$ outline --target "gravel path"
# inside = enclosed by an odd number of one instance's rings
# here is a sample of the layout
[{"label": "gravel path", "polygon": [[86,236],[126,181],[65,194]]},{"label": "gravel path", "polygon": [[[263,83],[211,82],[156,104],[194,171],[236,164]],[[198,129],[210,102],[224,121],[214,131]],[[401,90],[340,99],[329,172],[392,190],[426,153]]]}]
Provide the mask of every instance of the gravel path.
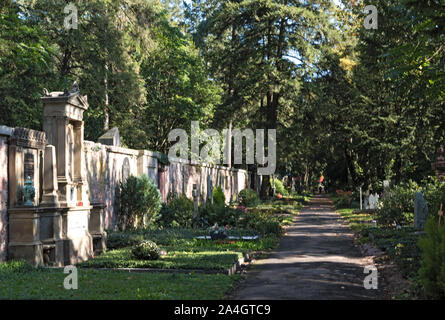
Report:
[{"label": "gravel path", "polygon": [[346,226],[342,224],[339,216],[334,210],[331,200],[324,196],[315,196],[308,206],[304,207],[296,218],[294,224],[287,229],[287,233],[279,247],[265,259],[259,260],[248,270],[247,278],[240,286],[233,298],[254,300],[263,299],[379,299],[379,290],[366,290],[363,285],[363,281],[366,276],[364,272],[364,267],[370,264],[370,260],[362,257],[358,248],[354,246],[352,231]]}]

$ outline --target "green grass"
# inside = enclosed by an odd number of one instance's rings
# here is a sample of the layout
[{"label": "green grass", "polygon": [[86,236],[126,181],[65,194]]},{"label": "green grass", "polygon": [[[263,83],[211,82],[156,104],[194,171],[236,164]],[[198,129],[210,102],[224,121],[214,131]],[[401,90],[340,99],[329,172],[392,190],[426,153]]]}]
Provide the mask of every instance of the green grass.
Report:
[{"label": "green grass", "polygon": [[343,218],[348,222],[352,230],[356,232],[359,232],[368,226],[370,226],[372,221],[375,218],[372,214],[364,212],[354,212],[358,210],[351,208],[345,208],[341,209],[336,210],[340,215]]},{"label": "green grass", "polygon": [[172,252],[168,247],[164,247],[167,251],[167,256],[162,256],[157,260],[138,260],[133,257],[131,253],[131,248],[122,248],[109,251],[95,258],[79,264],[80,267],[93,268],[148,268],[171,269],[192,269],[215,270],[224,270],[232,267],[237,260],[243,256],[242,252],[228,251],[216,251],[203,248],[202,249],[196,248],[181,251],[176,248]]},{"label": "green grass", "polygon": [[121,271],[108,271],[78,268],[78,290],[65,290],[63,284],[64,280],[67,275],[63,273],[63,269],[38,269],[30,271],[20,272],[8,271],[0,272],[0,299],[75,299],[98,300],[104,299],[125,300],[151,299],[160,300],[180,299],[181,300],[224,299],[227,293],[233,287],[239,276],[230,276],[219,274],[212,275],[204,274],[130,273]]}]

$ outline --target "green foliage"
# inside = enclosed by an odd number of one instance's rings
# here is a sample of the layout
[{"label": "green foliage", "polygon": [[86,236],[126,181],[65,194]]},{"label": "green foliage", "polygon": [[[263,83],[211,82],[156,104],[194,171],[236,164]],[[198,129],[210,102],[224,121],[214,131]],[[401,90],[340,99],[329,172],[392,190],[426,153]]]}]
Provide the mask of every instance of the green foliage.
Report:
[{"label": "green foliage", "polygon": [[282,236],[283,232],[280,220],[275,216],[269,212],[264,210],[250,210],[243,215],[238,224],[238,227],[254,230],[256,232],[260,235],[265,236],[274,236],[278,237]]},{"label": "green foliage", "polygon": [[0,111],[0,125],[17,126],[41,130],[42,106],[40,98],[43,93],[43,88],[55,85],[54,58],[55,52],[49,37],[41,27],[33,24],[29,20],[20,18],[21,8],[15,1],[6,1],[0,8]]},{"label": "green foliage", "polygon": [[241,211],[228,206],[215,203],[213,204],[208,202],[199,207],[199,217],[201,226],[206,227],[214,225],[216,223],[219,225],[224,226],[228,225],[230,226],[234,226],[236,225],[241,213]]},{"label": "green foliage", "polygon": [[143,175],[139,177],[129,176],[125,182],[121,182],[120,186],[119,201],[119,209],[118,214],[120,227],[124,229],[127,228],[138,228],[146,226],[158,219],[158,215],[161,208],[161,194],[155,183],[146,175]]},{"label": "green foliage", "polygon": [[24,273],[32,271],[35,269],[30,263],[24,260],[12,260],[2,263],[0,263],[0,276],[3,272],[3,274],[10,273]]},{"label": "green foliage", "polygon": [[145,240],[134,246],[131,252],[134,257],[139,260],[155,260],[159,259],[160,255],[160,250],[158,246],[153,241]]},{"label": "green foliage", "polygon": [[162,204],[160,215],[159,223],[164,227],[191,227],[193,218],[194,208],[193,201],[182,194],[173,193],[169,193],[167,199],[167,203]]},{"label": "green foliage", "polygon": [[238,195],[239,203],[240,206],[250,207],[254,207],[258,205],[260,201],[258,195],[256,191],[251,189],[244,189],[240,191]]},{"label": "green foliage", "polygon": [[431,177],[422,183],[421,191],[428,205],[428,210],[431,215],[437,215],[442,203],[445,209],[445,182],[439,180],[435,177]]},{"label": "green foliage", "polygon": [[224,192],[223,191],[221,187],[222,186],[217,186],[213,191],[213,201],[215,205],[225,205],[225,201],[226,201]]},{"label": "green foliage", "polygon": [[419,271],[420,282],[421,282],[426,293],[430,296],[435,298],[444,299],[445,297],[445,224],[443,222],[439,226],[435,216],[431,216],[427,221],[425,229],[427,234],[419,240],[419,246],[422,250],[422,254],[421,267]]},{"label": "green foliage", "polygon": [[406,225],[413,222],[414,203],[415,193],[419,187],[414,181],[410,181],[407,183],[403,183],[393,188],[386,194],[385,194],[377,211],[377,219],[378,223],[387,226],[395,223],[398,225]]},{"label": "green foliage", "polygon": [[336,195],[332,197],[333,200],[336,208],[339,209],[347,208],[351,208],[352,204],[353,197],[352,196],[352,192],[346,192],[340,189],[338,190],[336,190]]},{"label": "green foliage", "polygon": [[287,196],[290,194],[284,186],[281,180],[280,180],[276,178],[273,181],[273,182],[275,189],[275,194],[281,194],[283,196]]}]

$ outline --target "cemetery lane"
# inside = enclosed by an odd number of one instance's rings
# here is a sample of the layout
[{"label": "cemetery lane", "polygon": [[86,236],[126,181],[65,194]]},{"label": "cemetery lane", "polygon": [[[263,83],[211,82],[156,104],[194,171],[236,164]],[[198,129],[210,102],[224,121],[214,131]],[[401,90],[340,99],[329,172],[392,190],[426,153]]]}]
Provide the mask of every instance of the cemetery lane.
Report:
[{"label": "cemetery lane", "polygon": [[339,215],[335,212],[332,202],[328,197],[320,195],[313,198],[308,206],[304,207],[294,221],[293,225],[288,228],[280,246],[265,259],[258,260],[248,271],[247,278],[240,286],[233,298],[238,299],[374,299],[380,298],[380,290],[364,289],[364,279],[370,273],[364,274],[365,266],[372,264],[371,260],[361,256],[360,250],[353,243],[353,234],[350,228],[343,224]]}]

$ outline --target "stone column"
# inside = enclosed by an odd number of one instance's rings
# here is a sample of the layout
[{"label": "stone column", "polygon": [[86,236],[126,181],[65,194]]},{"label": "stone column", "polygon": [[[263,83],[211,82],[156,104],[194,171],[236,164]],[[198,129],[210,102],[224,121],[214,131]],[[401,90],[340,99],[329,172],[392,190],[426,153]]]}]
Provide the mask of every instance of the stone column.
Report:
[{"label": "stone column", "polygon": [[46,207],[55,206],[59,206],[58,196],[57,191],[58,193],[57,168],[55,147],[52,145],[47,145],[45,148],[44,163],[43,186],[43,193],[41,206],[48,206]]}]

